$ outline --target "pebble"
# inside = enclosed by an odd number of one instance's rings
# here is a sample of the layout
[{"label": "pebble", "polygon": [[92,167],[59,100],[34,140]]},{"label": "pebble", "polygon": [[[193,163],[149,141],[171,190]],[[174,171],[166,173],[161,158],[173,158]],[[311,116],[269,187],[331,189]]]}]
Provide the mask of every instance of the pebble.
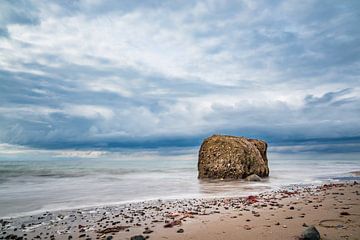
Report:
[{"label": "pebble", "polygon": [[129,239],[132,240],[145,240],[146,238],[142,235],[135,235],[137,236],[133,236]]},{"label": "pebble", "polygon": [[[200,199],[194,199],[174,202],[160,201],[152,205],[147,203],[138,203],[131,205],[112,207],[104,207],[96,208],[91,210],[75,211],[70,212],[63,215],[46,213],[44,216],[29,216],[29,221],[24,221],[26,224],[20,222],[7,222],[4,220],[0,220],[0,225],[2,233],[4,237],[14,232],[7,232],[7,229],[19,232],[34,226],[50,223],[52,227],[46,228],[49,225],[42,226],[28,237],[22,236],[24,238],[33,239],[36,234],[40,234],[39,235],[34,238],[50,240],[55,238],[54,233],[61,227],[62,230],[58,234],[64,234],[63,239],[90,239],[89,235],[84,235],[89,231],[94,231],[98,234],[96,239],[110,240],[119,237],[113,234],[119,231],[130,231],[127,227],[134,227],[149,226],[153,229],[165,223],[165,227],[175,227],[178,233],[182,233],[183,229],[175,226],[181,224],[181,222],[196,215],[208,215],[216,213],[225,213],[224,209],[235,210],[239,209],[243,213],[247,211],[252,213],[249,220],[245,218],[248,223],[253,219],[252,216],[259,217],[260,215],[256,210],[266,207],[277,211],[281,211],[279,208],[283,207],[284,213],[286,207],[291,210],[302,211],[295,203],[288,204],[280,204],[277,200],[299,193],[294,191],[283,191],[266,199],[267,194],[254,196],[247,200],[243,198],[232,198],[209,201],[204,201]],[[316,208],[321,207],[322,196],[317,195],[312,197],[312,201],[304,199],[305,195],[298,195],[312,207]],[[337,214],[341,216],[351,215],[351,207],[339,207]],[[148,239],[151,235],[143,235],[154,232],[146,227],[142,235],[132,237],[142,236],[142,238],[130,238],[134,240]],[[301,212],[291,217],[287,217],[284,219],[302,218],[306,214]],[[244,214],[233,212],[228,218],[236,218]],[[346,229],[344,225],[339,224],[333,227]],[[287,228],[289,227],[278,222],[274,224]],[[248,230],[253,229],[249,225],[243,227]],[[302,225],[304,229],[309,226],[304,223]],[[126,222],[128,226],[120,226]],[[174,215],[174,217],[168,217],[165,215]],[[265,218],[265,220],[272,220],[273,218]],[[114,236],[108,236],[111,232]],[[265,225],[267,228],[271,225]],[[96,217],[94,221],[92,217]]]},{"label": "pebble", "polygon": [[153,231],[149,229],[145,229],[147,230],[143,231],[143,234],[151,234]]},{"label": "pebble", "polygon": [[251,227],[248,225],[244,225],[244,229],[247,230],[251,230]]}]

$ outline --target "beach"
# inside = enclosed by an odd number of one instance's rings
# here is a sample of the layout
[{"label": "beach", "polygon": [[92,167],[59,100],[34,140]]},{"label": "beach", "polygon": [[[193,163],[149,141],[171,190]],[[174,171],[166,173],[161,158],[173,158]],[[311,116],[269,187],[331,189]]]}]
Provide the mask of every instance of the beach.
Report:
[{"label": "beach", "polygon": [[352,171],[359,169],[359,162],[356,158],[351,160],[324,156],[315,158],[311,156],[301,159],[296,156],[270,155],[270,176],[259,182],[252,182],[241,180],[234,181],[206,180],[197,179],[197,148],[187,154],[172,156],[159,154],[149,157],[144,153],[137,159],[132,155],[123,159],[109,158],[66,158],[25,156],[19,159],[0,158],[0,218],[16,217],[37,214],[50,211],[98,206],[105,206],[161,199],[164,200],[202,198],[241,197],[279,189],[296,184],[316,184],[359,179]]},{"label": "beach", "polygon": [[112,240],[256,240],[260,239],[333,240],[360,239],[360,27],[360,0],[338,1],[282,1],[216,1],[210,0],[184,1],[18,0],[0,0],[0,239],[33,240]]},{"label": "beach", "polygon": [[288,239],[299,239],[303,231],[309,226],[314,225],[320,233],[322,239],[360,239],[360,185],[355,180],[346,182],[315,185],[296,185],[280,189],[243,197],[232,197],[199,199],[161,200],[132,203],[119,205],[48,212],[35,215],[1,220],[1,239],[147,239]]}]

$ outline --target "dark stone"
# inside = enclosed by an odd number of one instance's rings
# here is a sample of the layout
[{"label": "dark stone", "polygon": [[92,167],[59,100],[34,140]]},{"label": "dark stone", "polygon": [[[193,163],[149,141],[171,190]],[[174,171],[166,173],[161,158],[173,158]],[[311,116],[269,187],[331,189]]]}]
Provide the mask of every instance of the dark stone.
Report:
[{"label": "dark stone", "polygon": [[300,237],[301,240],[320,240],[320,234],[317,229],[313,226],[310,226],[305,229]]},{"label": "dark stone", "polygon": [[[6,236],[5,239],[18,239],[20,238],[16,235],[14,234],[10,234]],[[22,237],[21,238],[22,240]]]},{"label": "dark stone", "polygon": [[151,234],[153,231],[149,229],[145,229],[147,230],[143,231],[143,234]]},{"label": "dark stone", "polygon": [[145,240],[146,238],[144,236],[140,235],[135,235],[137,236],[133,236],[129,239],[132,240]]},{"label": "dark stone", "polygon": [[260,177],[265,177],[269,175],[268,161],[266,156],[267,144],[265,141],[241,137],[217,135],[214,135],[206,139],[205,139],[200,148],[198,164],[199,178],[222,179],[242,179],[254,174]]}]

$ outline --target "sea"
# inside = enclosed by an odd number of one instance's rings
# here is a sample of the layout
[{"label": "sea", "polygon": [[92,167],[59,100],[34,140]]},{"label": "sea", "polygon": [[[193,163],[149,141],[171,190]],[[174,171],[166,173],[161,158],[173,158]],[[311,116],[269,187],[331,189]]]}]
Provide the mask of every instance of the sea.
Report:
[{"label": "sea", "polygon": [[307,185],[348,180],[359,180],[359,177],[351,172],[360,170],[360,158],[343,159],[341,155],[329,157],[289,155],[273,154],[269,153],[269,160],[270,176],[261,182],[232,181],[220,180],[198,180],[197,175],[197,152],[190,149],[190,153],[171,155],[151,153],[149,158],[146,153],[133,155],[127,154],[119,158],[111,155],[91,155],[79,156],[75,155],[38,157],[32,153],[31,157],[0,157],[0,218],[23,216],[49,211],[109,205],[159,199],[165,200],[172,199],[205,198],[241,196],[245,196],[278,189],[283,187],[302,184]]}]

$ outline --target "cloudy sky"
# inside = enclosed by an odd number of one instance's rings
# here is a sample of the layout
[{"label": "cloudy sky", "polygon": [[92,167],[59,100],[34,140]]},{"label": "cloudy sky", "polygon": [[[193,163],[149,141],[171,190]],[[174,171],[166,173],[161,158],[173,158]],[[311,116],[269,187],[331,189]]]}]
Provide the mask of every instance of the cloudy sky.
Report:
[{"label": "cloudy sky", "polygon": [[45,149],[109,149],[124,148],[185,147],[197,146],[204,137],[216,133],[238,135],[261,138],[286,151],[360,152],[360,1],[161,1],[76,0],[52,1],[4,0],[0,2],[0,142],[2,151],[7,146],[18,146]]}]

